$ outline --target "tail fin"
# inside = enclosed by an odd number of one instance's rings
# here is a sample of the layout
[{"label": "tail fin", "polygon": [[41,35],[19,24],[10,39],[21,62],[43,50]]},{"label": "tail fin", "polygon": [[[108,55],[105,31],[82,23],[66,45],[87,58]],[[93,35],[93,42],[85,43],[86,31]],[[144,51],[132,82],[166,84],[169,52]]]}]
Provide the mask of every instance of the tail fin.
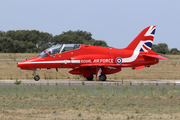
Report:
[{"label": "tail fin", "polygon": [[156,26],[150,26],[141,31],[141,33],[128,45],[125,49],[131,50],[142,51],[146,52],[150,50],[151,50],[154,37],[156,28]]}]

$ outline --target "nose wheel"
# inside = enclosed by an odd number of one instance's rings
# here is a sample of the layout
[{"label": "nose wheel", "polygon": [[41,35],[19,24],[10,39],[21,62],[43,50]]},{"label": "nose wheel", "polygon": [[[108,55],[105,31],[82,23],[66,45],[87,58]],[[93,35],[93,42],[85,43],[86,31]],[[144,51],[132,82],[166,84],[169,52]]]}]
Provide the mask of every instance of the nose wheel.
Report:
[{"label": "nose wheel", "polygon": [[34,80],[37,81],[39,81],[40,78],[37,74],[35,77],[34,75]]},{"label": "nose wheel", "polygon": [[39,79],[41,78],[37,75],[35,75],[35,74],[37,70],[38,69],[34,69],[32,76],[33,75],[34,76],[34,80],[37,81],[41,80]]}]

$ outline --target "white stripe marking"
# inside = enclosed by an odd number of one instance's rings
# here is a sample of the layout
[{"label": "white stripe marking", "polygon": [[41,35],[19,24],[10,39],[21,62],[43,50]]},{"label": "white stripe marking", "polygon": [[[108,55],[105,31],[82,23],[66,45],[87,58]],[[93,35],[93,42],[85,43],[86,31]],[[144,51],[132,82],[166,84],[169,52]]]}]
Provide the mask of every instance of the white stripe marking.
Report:
[{"label": "white stripe marking", "polygon": [[31,64],[44,63],[67,63],[65,64],[70,63],[80,63],[80,60],[64,60],[60,61],[46,61],[32,62],[24,62],[21,64]]},{"label": "white stripe marking", "polygon": [[141,48],[144,43],[144,41],[140,41],[138,45],[134,51],[132,56],[128,58],[122,58],[122,63],[124,63],[133,62],[138,56]]},{"label": "white stripe marking", "polygon": [[71,63],[80,63],[80,60],[71,60]]},{"label": "white stripe marking", "polygon": [[136,61],[136,59],[138,56],[141,48],[146,52],[148,51],[142,46],[146,44],[143,43],[149,42],[154,43],[150,40],[146,40],[148,41],[140,41],[135,50],[134,51],[132,56],[128,58],[122,58],[122,63],[124,63],[133,62],[135,59]]}]

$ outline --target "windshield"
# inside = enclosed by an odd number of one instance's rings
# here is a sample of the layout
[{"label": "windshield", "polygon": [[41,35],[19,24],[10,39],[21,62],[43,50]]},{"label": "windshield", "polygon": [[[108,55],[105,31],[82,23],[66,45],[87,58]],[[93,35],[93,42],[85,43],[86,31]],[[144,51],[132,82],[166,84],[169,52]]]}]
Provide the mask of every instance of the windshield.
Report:
[{"label": "windshield", "polygon": [[[78,49],[80,48],[80,44],[56,44],[58,45],[53,45],[53,46],[45,50],[51,55],[55,55],[56,54],[65,52],[73,50]],[[38,55],[36,56],[41,57],[46,57],[49,55],[44,51],[42,52]]]},{"label": "windshield", "polygon": [[41,53],[36,56],[38,57],[47,57],[49,55],[44,51],[42,52]]}]

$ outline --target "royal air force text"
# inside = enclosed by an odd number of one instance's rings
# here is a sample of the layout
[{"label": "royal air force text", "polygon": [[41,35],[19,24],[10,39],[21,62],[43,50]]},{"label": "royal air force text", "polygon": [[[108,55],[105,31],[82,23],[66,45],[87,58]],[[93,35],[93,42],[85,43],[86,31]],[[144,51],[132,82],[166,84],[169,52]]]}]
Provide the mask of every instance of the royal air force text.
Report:
[{"label": "royal air force text", "polygon": [[113,63],[113,59],[98,59],[90,60],[92,59],[89,59],[85,60],[81,60],[81,63]]}]

